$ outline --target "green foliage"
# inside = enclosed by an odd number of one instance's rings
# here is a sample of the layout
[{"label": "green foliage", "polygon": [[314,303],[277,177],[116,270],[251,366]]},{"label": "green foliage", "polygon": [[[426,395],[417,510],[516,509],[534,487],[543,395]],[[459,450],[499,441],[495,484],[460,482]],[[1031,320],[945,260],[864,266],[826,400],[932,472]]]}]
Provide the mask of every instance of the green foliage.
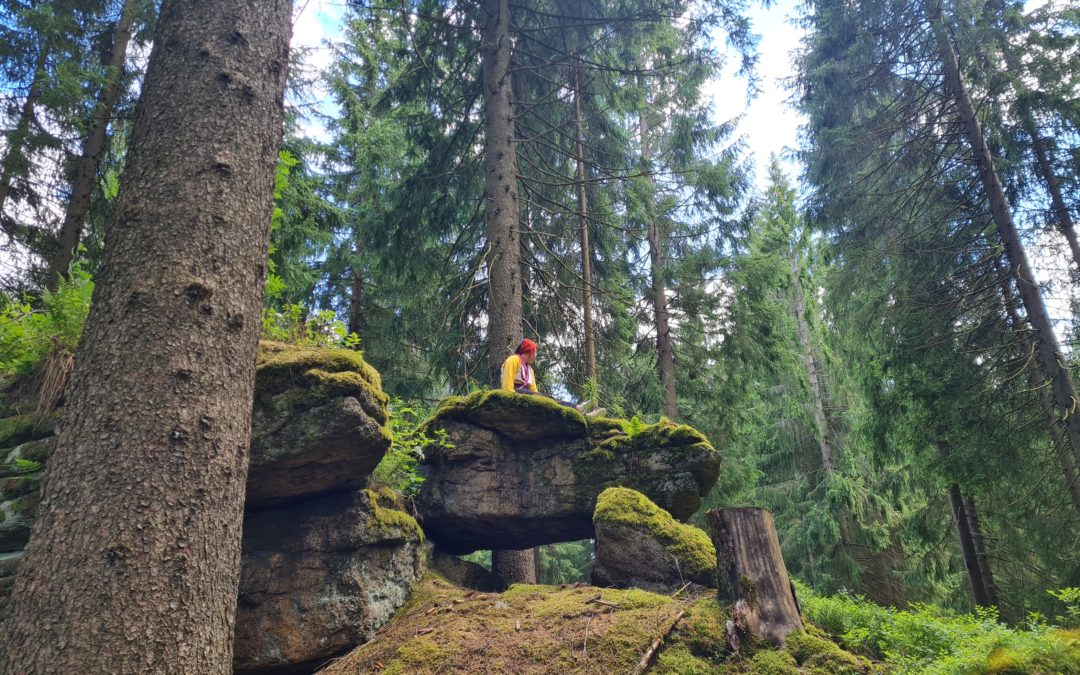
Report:
[{"label": "green foliage", "polygon": [[848,649],[894,666],[899,673],[946,675],[994,672],[1039,673],[1080,673],[1080,641],[1070,632],[1056,629],[1041,622],[1033,622],[1024,627],[1012,628],[1000,623],[994,610],[981,610],[975,615],[959,614],[930,605],[913,605],[909,611],[878,606],[860,597],[843,593],[830,597],[818,595],[805,586],[796,582],[799,599],[805,616],[840,641]]},{"label": "green foliage", "polygon": [[0,310],[0,380],[10,383],[30,377],[49,353],[56,351],[72,354],[77,347],[90,306],[94,285],[89,275],[76,267],[71,270],[70,280],[62,280],[56,292],[42,292],[39,306],[26,299],[20,302],[10,302]]},{"label": "green foliage", "polygon": [[564,542],[538,547],[539,583],[553,585],[580,583],[588,583],[591,573],[591,567],[594,561],[594,543],[590,540],[572,542]]},{"label": "green foliage", "polygon": [[326,310],[311,312],[300,304],[289,304],[280,310],[269,307],[263,307],[261,318],[262,325],[261,336],[265,339],[305,346],[357,349],[360,341],[357,335],[348,331],[344,323],[340,321],[332,311]]},{"label": "green foliage", "polygon": [[448,448],[455,447],[447,439],[445,429],[435,429],[433,438],[427,435],[428,430],[423,423],[431,416],[431,410],[416,404],[410,404],[400,399],[394,399],[390,401],[388,424],[392,439],[391,447],[374,471],[373,476],[378,481],[407,497],[416,497],[424,478],[418,470],[426,448],[433,446]]},{"label": "green foliage", "polygon": [[1080,588],[1076,587],[1068,587],[1054,590],[1049,590],[1046,592],[1066,605],[1066,614],[1063,616],[1058,616],[1056,620],[1063,625],[1072,628],[1080,628]]}]

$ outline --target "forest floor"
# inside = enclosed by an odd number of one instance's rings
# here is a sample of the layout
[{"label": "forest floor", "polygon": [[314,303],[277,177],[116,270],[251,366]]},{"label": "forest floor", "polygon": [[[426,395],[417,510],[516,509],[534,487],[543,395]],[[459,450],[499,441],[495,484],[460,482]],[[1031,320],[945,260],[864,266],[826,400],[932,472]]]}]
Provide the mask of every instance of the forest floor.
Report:
[{"label": "forest floor", "polygon": [[760,647],[742,656],[731,653],[725,636],[726,609],[716,601],[714,591],[703,597],[664,596],[638,590],[602,589],[584,585],[562,586],[516,585],[503,593],[482,593],[463,589],[432,573],[417,586],[410,600],[372,640],[320,670],[321,675],[419,673],[600,673],[607,675],[638,672],[691,674],[696,673],[880,673],[879,667],[843,651],[811,627],[807,633],[798,632],[783,651]]}]

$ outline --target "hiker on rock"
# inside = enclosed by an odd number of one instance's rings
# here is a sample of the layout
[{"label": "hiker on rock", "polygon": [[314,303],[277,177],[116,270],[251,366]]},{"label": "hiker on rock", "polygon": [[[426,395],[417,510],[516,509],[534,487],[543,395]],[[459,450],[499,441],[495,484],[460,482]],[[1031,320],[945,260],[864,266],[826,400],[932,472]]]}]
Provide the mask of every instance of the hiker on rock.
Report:
[{"label": "hiker on rock", "polygon": [[535,373],[532,367],[538,352],[538,345],[533,341],[527,338],[522,340],[513,354],[506,359],[502,367],[502,390],[511,391],[521,394],[546,396],[565,406],[574,408],[590,416],[601,416],[607,412],[602,408],[595,408],[586,412],[588,406],[584,403],[580,404],[560,400],[541,394],[538,390],[535,379]]}]

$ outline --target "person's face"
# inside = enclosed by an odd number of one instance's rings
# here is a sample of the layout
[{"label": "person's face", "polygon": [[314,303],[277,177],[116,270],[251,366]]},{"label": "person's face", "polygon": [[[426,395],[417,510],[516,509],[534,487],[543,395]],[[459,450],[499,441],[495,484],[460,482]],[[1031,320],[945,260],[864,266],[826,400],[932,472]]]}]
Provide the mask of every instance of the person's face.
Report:
[{"label": "person's face", "polygon": [[525,363],[531,365],[536,361],[537,351],[526,351],[528,352],[523,352],[521,356]]}]

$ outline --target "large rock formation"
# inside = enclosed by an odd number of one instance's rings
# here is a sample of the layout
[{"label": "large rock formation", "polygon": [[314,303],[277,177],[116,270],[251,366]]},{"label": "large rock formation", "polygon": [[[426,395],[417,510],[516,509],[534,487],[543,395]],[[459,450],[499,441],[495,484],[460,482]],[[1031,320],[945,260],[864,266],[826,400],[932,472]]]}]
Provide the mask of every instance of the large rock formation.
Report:
[{"label": "large rock formation", "polygon": [[545,544],[593,537],[593,513],[598,495],[609,486],[625,486],[637,489],[680,520],[688,517],[700,507],[702,497],[717,482],[720,457],[702,435],[688,426],[665,423],[644,425],[607,419],[587,419],[578,412],[545,398],[501,391],[490,391],[446,399],[426,426],[428,436],[442,440],[427,448],[423,471],[426,478],[417,501],[425,532],[446,553],[462,553],[494,547],[520,549]]},{"label": "large rock formation", "polygon": [[353,350],[307,348],[266,341],[260,343],[252,421],[251,454],[245,507],[249,509],[280,504],[316,494],[362,487],[392,442],[387,428],[387,396],[382,392],[379,374]]},{"label": "large rock formation", "polygon": [[247,514],[244,525],[243,562],[236,630],[234,664],[238,672],[256,672],[323,659],[368,640],[406,600],[412,586],[423,574],[420,529],[415,520],[401,511],[394,493],[365,490],[329,494],[297,505]]},{"label": "large rock formation", "polygon": [[639,492],[626,488],[609,488],[599,495],[594,516],[596,560],[592,572],[592,583],[599,586],[634,587],[668,594],[688,583],[704,586],[715,586],[717,559],[715,548],[707,533],[693,526],[680,523]]},{"label": "large rock formation", "polygon": [[387,397],[381,390],[378,374],[354,351],[304,348],[265,342],[260,345],[253,413],[252,452],[242,547],[242,566],[236,623],[234,666],[244,672],[271,671],[325,658],[366,640],[405,601],[412,584],[423,574],[422,533],[414,520],[400,509],[392,494],[361,490],[392,442],[387,427]]}]

